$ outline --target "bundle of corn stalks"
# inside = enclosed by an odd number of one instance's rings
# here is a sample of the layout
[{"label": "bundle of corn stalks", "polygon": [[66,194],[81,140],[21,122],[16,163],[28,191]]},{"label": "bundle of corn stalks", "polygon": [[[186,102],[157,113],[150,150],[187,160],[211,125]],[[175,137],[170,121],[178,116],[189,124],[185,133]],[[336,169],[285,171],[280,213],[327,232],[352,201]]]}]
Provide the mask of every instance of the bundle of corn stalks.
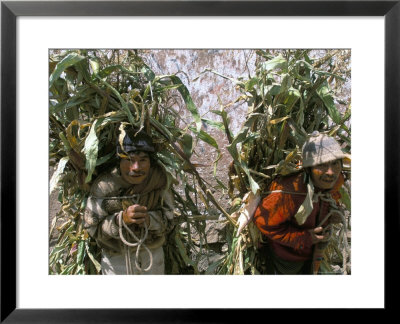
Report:
[{"label": "bundle of corn stalks", "polygon": [[[50,249],[49,264],[49,274],[98,274],[102,272],[99,261],[100,252],[96,244],[83,228],[83,214],[92,181],[100,174],[116,165],[115,145],[121,123],[127,123],[144,130],[153,137],[157,150],[158,162],[167,170],[169,179],[175,200],[177,226],[169,236],[165,250],[166,254],[166,273],[199,273],[197,265],[200,256],[208,246],[204,232],[207,215],[216,210],[225,215],[230,216],[218,203],[209,189],[209,185],[200,176],[190,159],[195,152],[197,141],[202,140],[218,151],[215,139],[201,129],[202,123],[210,121],[202,120],[186,87],[176,75],[155,75],[136,50],[51,50],[49,60],[50,77],[49,82],[50,102],[49,109],[49,136],[50,164],[55,170],[50,181],[50,193],[57,190],[61,209],[51,222],[50,235],[56,242]],[[181,117],[172,98],[179,95],[186,109],[190,112],[191,119],[183,128],[177,127]],[[199,233],[202,244],[200,248],[192,243],[191,234],[193,228]],[[198,198],[203,202],[199,208]],[[213,205],[212,211],[207,211]]]},{"label": "bundle of corn stalks", "polygon": [[[309,50],[276,50],[271,52],[258,50],[255,76],[245,80],[235,80],[222,75],[215,71],[205,70],[232,80],[241,93],[236,102],[246,102],[248,106],[248,113],[242,128],[235,137],[229,128],[229,120],[224,109],[219,113],[225,126],[226,135],[230,144],[227,148],[233,160],[229,173],[229,193],[232,204],[230,212],[233,219],[238,221],[238,226],[230,226],[228,233],[229,250],[225,258],[216,265],[219,274],[234,274],[259,273],[256,266],[257,248],[261,234],[250,220],[258,203],[276,175],[287,175],[301,171],[301,148],[308,134],[316,130],[336,137],[346,152],[351,153],[351,130],[350,123],[351,111],[350,99],[344,100],[347,85],[346,81],[350,79],[349,68],[350,52],[346,50],[313,51]],[[346,273],[346,266],[350,252],[346,234],[349,227],[348,219],[335,232],[334,236],[325,252],[325,262],[320,269],[331,274],[335,260],[343,261],[343,272]],[[346,186],[341,190],[343,207],[350,212],[350,189]],[[350,166],[346,164],[344,170],[346,181],[350,181]]]}]

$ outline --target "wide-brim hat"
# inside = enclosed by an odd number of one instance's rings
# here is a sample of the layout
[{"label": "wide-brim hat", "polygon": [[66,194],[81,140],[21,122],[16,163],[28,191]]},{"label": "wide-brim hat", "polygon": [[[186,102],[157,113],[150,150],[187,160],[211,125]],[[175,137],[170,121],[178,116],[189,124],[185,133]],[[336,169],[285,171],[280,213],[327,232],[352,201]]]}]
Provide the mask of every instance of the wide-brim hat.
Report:
[{"label": "wide-brim hat", "polygon": [[348,154],[343,152],[338,142],[332,137],[326,134],[318,133],[320,132],[316,131],[312,133],[303,146],[302,151],[302,164],[303,168],[310,167],[329,162],[336,160],[341,159],[348,163],[351,161],[351,156]]}]

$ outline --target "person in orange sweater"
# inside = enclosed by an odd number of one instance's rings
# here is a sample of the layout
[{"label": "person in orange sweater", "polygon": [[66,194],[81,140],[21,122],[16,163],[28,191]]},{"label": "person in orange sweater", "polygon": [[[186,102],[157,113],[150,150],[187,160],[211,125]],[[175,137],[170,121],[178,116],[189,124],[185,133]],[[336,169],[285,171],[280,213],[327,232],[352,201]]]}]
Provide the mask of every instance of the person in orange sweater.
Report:
[{"label": "person in orange sweater", "polygon": [[262,234],[266,242],[260,250],[262,261],[266,266],[266,274],[312,274],[316,272],[313,268],[315,261],[321,260],[323,250],[326,246],[331,235],[331,224],[343,221],[343,215],[340,211],[338,204],[340,197],[339,189],[344,184],[344,177],[342,171],[344,158],[348,158],[347,154],[343,153],[337,141],[328,135],[313,132],[302,147],[302,171],[293,175],[278,177],[271,183],[268,194],[261,202],[255,212],[253,221]]}]

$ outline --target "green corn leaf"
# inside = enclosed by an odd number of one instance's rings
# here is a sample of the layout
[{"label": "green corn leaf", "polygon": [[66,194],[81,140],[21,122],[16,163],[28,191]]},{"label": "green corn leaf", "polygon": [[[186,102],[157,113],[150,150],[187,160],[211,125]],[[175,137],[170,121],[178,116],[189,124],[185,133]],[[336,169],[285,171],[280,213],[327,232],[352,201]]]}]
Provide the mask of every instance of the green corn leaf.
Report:
[{"label": "green corn leaf", "polygon": [[193,137],[188,134],[184,134],[181,139],[182,147],[183,151],[188,158],[189,160],[193,152]]},{"label": "green corn leaf", "polygon": [[296,116],[296,122],[298,126],[302,129],[303,129],[304,117],[304,103],[303,99],[300,94],[300,107],[298,112]]},{"label": "green corn leaf", "polygon": [[[338,134],[339,137],[344,141],[350,145],[351,143],[351,138],[342,134]],[[343,129],[343,126],[342,127]]]},{"label": "green corn leaf", "polygon": [[83,241],[80,241],[78,245],[77,260],[78,265],[82,264],[84,258],[85,246],[85,241],[81,240]]},{"label": "green corn leaf", "polygon": [[288,122],[289,127],[290,127],[294,137],[296,138],[298,146],[302,146],[306,140],[307,136],[307,132],[301,127],[297,124],[291,119],[291,118],[287,120]]},{"label": "green corn leaf", "polygon": [[233,137],[233,135],[230,129],[229,130],[229,125],[230,121],[227,115],[227,112],[224,110],[222,104],[221,107],[221,111],[213,110],[211,112],[217,115],[221,116],[221,117],[223,121],[221,130],[225,132],[228,138],[228,141],[231,142]]},{"label": "green corn leaf", "polygon": [[115,152],[112,152],[104,156],[97,159],[96,162],[96,166],[99,166],[103,164],[109,160],[114,156],[115,156]]},{"label": "green corn leaf", "polygon": [[351,117],[351,106],[349,106],[344,115],[342,119],[341,124],[342,124],[346,121]]},{"label": "green corn leaf", "polygon": [[230,153],[234,160],[234,163],[238,166],[244,171],[248,178],[251,190],[255,193],[259,190],[259,186],[255,180],[253,178],[250,173],[250,171],[246,163],[242,160],[241,159],[236,145],[245,141],[248,137],[249,128],[247,127],[243,127],[240,133],[233,139],[232,143],[228,146],[227,147],[228,152]]},{"label": "green corn leaf", "polygon": [[53,85],[54,81],[58,79],[62,73],[63,72],[69,67],[72,66],[85,59],[86,58],[76,53],[70,53],[61,60],[56,66],[53,72],[50,76],[49,81],[49,88]]},{"label": "green corn leaf", "polygon": [[290,118],[290,116],[287,116],[283,117],[275,119],[269,121],[269,123],[274,125],[279,123],[285,120]]},{"label": "green corn leaf", "polygon": [[150,116],[149,118],[152,125],[165,137],[171,142],[174,138],[174,136],[164,125],[154,118]]},{"label": "green corn leaf", "polygon": [[93,72],[94,75],[95,73],[95,75],[99,73],[100,67],[100,63],[98,59],[99,58],[93,58],[89,59],[89,62]]},{"label": "green corn leaf", "polygon": [[189,129],[195,133],[199,139],[208,144],[214,147],[214,148],[218,149],[218,145],[216,140],[209,134],[202,130],[198,131],[197,130],[197,129],[193,127],[189,127]]},{"label": "green corn leaf", "polygon": [[227,146],[227,149],[233,158],[235,160],[239,160],[239,155],[236,144],[243,142],[246,139],[249,129],[248,127],[244,127],[235,137],[230,145]]},{"label": "green corn leaf", "polygon": [[215,175],[214,178],[217,182],[220,187],[224,190],[228,190],[228,189],[225,185],[225,184],[220,181],[222,180],[219,180]]},{"label": "green corn leaf", "polygon": [[89,83],[93,80],[92,79],[90,72],[89,64],[88,60],[85,59],[80,61],[75,64],[75,68],[77,69],[78,73],[78,79],[80,78],[79,82],[76,83],[78,84],[83,80],[85,80],[85,82]]},{"label": "green corn leaf", "polygon": [[121,122],[124,120],[125,114],[123,111],[113,111],[101,116],[99,116],[97,126],[97,131],[100,131],[105,127],[111,123],[114,123]]},{"label": "green corn leaf", "polygon": [[123,110],[126,114],[130,123],[133,125],[136,125],[136,123],[132,114],[127,104],[116,89],[102,79],[98,78],[98,80],[106,86],[117,96],[121,103]]},{"label": "green corn leaf", "polygon": [[111,65],[101,70],[97,73],[98,77],[103,78],[104,78],[108,76],[114,72],[121,72],[125,73],[129,75],[137,75],[140,73],[138,72],[134,72],[129,70],[121,65],[117,64],[113,65]]},{"label": "green corn leaf", "polygon": [[90,100],[91,99],[89,96],[85,97],[77,96],[75,96],[64,102],[62,102],[54,106],[50,106],[50,114],[56,114],[62,111],[65,112],[69,109],[73,107],[75,107],[81,104]]},{"label": "green corn leaf", "polygon": [[267,59],[271,59],[273,56],[266,52],[267,51],[261,50],[256,50],[256,54]]},{"label": "green corn leaf", "polygon": [[202,118],[202,122],[214,128],[216,128],[222,131],[225,131],[224,124],[221,122],[216,121],[208,119]]},{"label": "green corn leaf", "polygon": [[101,264],[98,262],[90,251],[87,244],[85,245],[86,247],[86,252],[94,266],[95,266],[97,273],[100,273],[101,269]]},{"label": "green corn leaf", "polygon": [[210,72],[219,76],[225,79],[232,81],[233,83],[241,88],[244,88],[245,86],[245,85],[242,81],[229,77],[225,76],[218,72],[210,69],[206,69],[200,74],[202,74],[206,72]]},{"label": "green corn leaf", "polygon": [[305,60],[300,60],[296,61],[295,65],[298,67],[303,67],[307,69],[312,71],[313,69],[314,71],[314,67],[310,63]]},{"label": "green corn leaf", "polygon": [[334,101],[332,95],[331,95],[326,82],[324,82],[324,84],[316,90],[316,92],[323,102],[327,110],[329,115],[336,124],[340,124],[341,120],[341,116],[334,103]]},{"label": "green corn leaf", "polygon": [[166,76],[160,77],[160,79],[165,78],[169,78],[175,86],[176,85],[181,85],[178,89],[186,105],[186,107],[192,115],[193,119],[196,124],[196,128],[197,132],[201,132],[200,131],[202,124],[200,115],[197,108],[192,99],[188,90],[185,85],[184,85],[180,79],[180,78],[175,75],[169,75],[171,76]]},{"label": "green corn leaf", "polygon": [[265,93],[263,94],[268,95],[274,96],[277,95],[281,92],[281,86],[277,84],[271,84],[273,85],[269,85],[264,88]]},{"label": "green corn leaf", "polygon": [[170,152],[166,150],[164,150],[162,151],[157,153],[157,157],[160,159],[164,166],[166,166],[168,170],[172,171],[173,170],[180,170],[181,168],[181,162],[180,158],[178,161],[177,157]]},{"label": "green corn leaf", "polygon": [[68,157],[65,157],[61,158],[58,164],[56,171],[54,172],[50,181],[50,192],[51,194],[56,187],[58,183],[66,165],[66,164],[69,160],[69,158]]},{"label": "green corn leaf", "polygon": [[341,200],[345,206],[346,206],[347,210],[351,211],[351,199],[349,194],[346,189],[345,190],[342,186],[339,191],[341,195]]},{"label": "green corn leaf", "polygon": [[65,244],[63,245],[58,245],[53,248],[50,254],[50,256],[52,256],[58,253],[65,251],[67,245]]},{"label": "green corn leaf", "polygon": [[289,74],[285,73],[286,74],[282,74],[282,78],[280,87],[279,94],[286,93],[288,91],[292,84],[293,83],[293,79]]},{"label": "green corn leaf", "polygon": [[153,71],[145,64],[143,64],[143,66],[141,70],[142,73],[144,74],[148,81],[153,81],[155,79],[155,75]]},{"label": "green corn leaf", "polygon": [[286,105],[286,113],[290,113],[292,109],[297,102],[301,97],[301,96],[300,92],[296,89],[295,88],[291,88],[288,90],[288,94],[287,98],[282,102]]},{"label": "green corn leaf", "polygon": [[163,85],[162,87],[158,88],[157,87],[154,91],[154,93],[162,93],[166,91],[167,90],[178,89],[182,86],[180,85],[175,85],[171,84],[173,85]]},{"label": "green corn leaf", "polygon": [[260,134],[258,133],[250,133],[245,139],[242,143],[242,145],[244,145],[248,143],[250,143],[257,139],[258,138],[260,138]]},{"label": "green corn leaf", "polygon": [[314,63],[314,59],[311,59],[306,52],[304,55],[304,61],[310,64],[313,64]]},{"label": "green corn leaf", "polygon": [[244,127],[246,127],[250,129],[259,119],[265,117],[265,114],[259,113],[252,113],[248,115],[247,119],[244,124]]},{"label": "green corn leaf", "polygon": [[242,161],[240,162],[240,166],[243,170],[247,176],[247,177],[249,181],[251,191],[255,194],[257,193],[257,192],[260,188],[258,184],[253,178],[250,173],[250,171],[247,165]]},{"label": "green corn leaf", "polygon": [[198,211],[198,209],[196,205],[193,201],[189,193],[190,191],[195,193],[196,191],[193,187],[187,184],[185,186],[184,192],[185,191],[186,202],[185,203],[187,208],[193,212],[191,213],[197,213]]},{"label": "green corn leaf", "polygon": [[60,274],[63,275],[68,275],[72,274],[75,269],[78,266],[76,265],[78,264],[74,263],[70,265],[65,268]]},{"label": "green corn leaf", "polygon": [[333,76],[333,77],[342,81],[344,81],[346,80],[342,77],[336,74],[335,74],[325,71],[324,71],[317,70],[313,72],[316,74],[322,76]]},{"label": "green corn leaf", "polygon": [[223,112],[224,111],[215,110],[211,110],[209,111],[219,116],[222,116]]},{"label": "green corn leaf", "polygon": [[86,160],[85,168],[87,169],[88,173],[88,174],[85,180],[86,182],[87,183],[91,181],[92,175],[95,169],[98,153],[98,146],[99,142],[98,138],[96,134],[96,125],[98,121],[99,120],[95,120],[90,129],[89,135],[86,138],[84,147],[83,152],[85,154]]},{"label": "green corn leaf", "polygon": [[187,265],[192,265],[196,271],[197,268],[195,263],[189,258],[187,254],[186,249],[178,234],[175,235],[175,240],[176,246],[177,246],[181,256]]},{"label": "green corn leaf", "polygon": [[250,80],[245,83],[245,91],[249,91],[254,90],[254,88],[258,83],[259,82],[258,78],[251,78]]},{"label": "green corn leaf", "polygon": [[287,60],[280,55],[276,57],[261,64],[262,68],[266,71],[272,71],[270,70],[280,69],[284,71],[287,71],[287,67],[288,65]]}]

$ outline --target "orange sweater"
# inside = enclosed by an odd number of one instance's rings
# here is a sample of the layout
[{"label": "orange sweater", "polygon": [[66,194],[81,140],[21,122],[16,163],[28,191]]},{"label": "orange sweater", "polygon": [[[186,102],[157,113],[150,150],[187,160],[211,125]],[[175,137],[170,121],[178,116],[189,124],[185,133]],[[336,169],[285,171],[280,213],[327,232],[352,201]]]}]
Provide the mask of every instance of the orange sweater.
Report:
[{"label": "orange sweater", "polygon": [[[306,196],[306,185],[304,182],[304,172],[290,176],[278,178],[271,183],[270,191],[279,190],[294,192],[297,194],[285,193],[271,193],[264,198],[256,210],[253,219],[256,225],[259,229],[267,238],[272,249],[278,257],[288,261],[304,261],[312,259],[313,246],[311,240],[311,236],[308,230],[315,228],[324,218],[329,212],[329,203],[321,200],[313,204],[313,210],[303,225],[299,225],[294,217],[300,206],[303,202]],[[329,192],[337,202],[340,198],[339,188],[343,185],[344,181],[342,173],[334,186]],[[316,187],[315,194],[319,191]]]}]

